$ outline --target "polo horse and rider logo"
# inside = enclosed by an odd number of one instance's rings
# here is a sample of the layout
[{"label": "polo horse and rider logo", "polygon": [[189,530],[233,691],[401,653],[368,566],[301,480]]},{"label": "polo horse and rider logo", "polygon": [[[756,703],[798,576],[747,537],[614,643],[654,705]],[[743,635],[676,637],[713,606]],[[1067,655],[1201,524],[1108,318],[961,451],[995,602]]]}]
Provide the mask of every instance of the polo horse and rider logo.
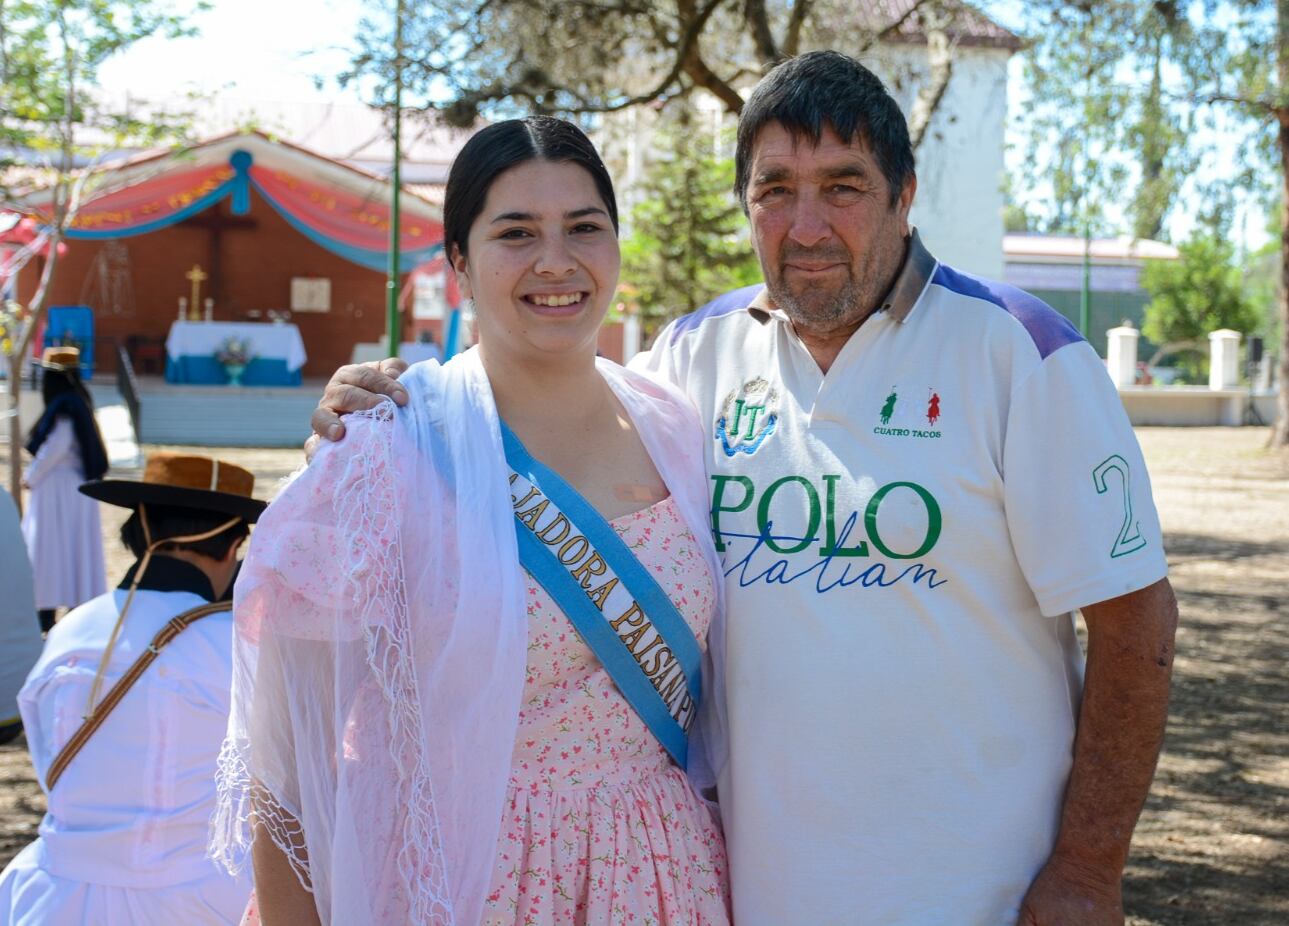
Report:
[{"label": "polo horse and rider logo", "polygon": [[[879,414],[882,426],[888,426],[895,415],[896,407],[899,400],[897,387],[892,387],[891,391],[886,397]],[[929,395],[926,413],[926,418],[928,425],[934,427],[941,416],[940,396],[934,389],[928,388]]]},{"label": "polo horse and rider logo", "polygon": [[751,455],[756,452],[777,428],[779,393],[763,378],[759,377],[745,383],[726,397],[716,424],[715,436],[726,456],[732,458],[737,454]]},{"label": "polo horse and rider logo", "polygon": [[890,393],[886,398],[880,413],[881,424],[884,426],[888,425],[893,417],[898,399],[897,389],[893,387]]}]

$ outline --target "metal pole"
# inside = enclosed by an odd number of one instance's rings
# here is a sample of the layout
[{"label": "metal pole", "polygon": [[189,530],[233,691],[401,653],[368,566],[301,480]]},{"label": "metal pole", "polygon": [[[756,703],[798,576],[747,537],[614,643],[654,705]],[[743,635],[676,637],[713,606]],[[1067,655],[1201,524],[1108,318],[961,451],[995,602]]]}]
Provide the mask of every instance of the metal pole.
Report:
[{"label": "metal pole", "polygon": [[401,147],[401,103],[403,79],[403,0],[396,0],[395,9],[396,14],[394,74],[393,157],[388,274],[386,286],[387,290],[387,356],[397,358],[401,341],[400,320],[398,302],[400,287],[400,237]]},{"label": "metal pole", "polygon": [[1091,271],[1090,248],[1091,244],[1090,223],[1085,219],[1084,228],[1084,240],[1079,318],[1079,329],[1084,338],[1089,340],[1091,288]]},{"label": "metal pole", "polygon": [[1079,318],[1079,329],[1084,338],[1090,341],[1091,279],[1091,207],[1092,181],[1089,122],[1087,107],[1092,94],[1093,50],[1092,8],[1090,3],[1086,8],[1085,33],[1086,64],[1085,73],[1085,116],[1083,126],[1083,144],[1084,170],[1082,203],[1083,207],[1083,255]]}]

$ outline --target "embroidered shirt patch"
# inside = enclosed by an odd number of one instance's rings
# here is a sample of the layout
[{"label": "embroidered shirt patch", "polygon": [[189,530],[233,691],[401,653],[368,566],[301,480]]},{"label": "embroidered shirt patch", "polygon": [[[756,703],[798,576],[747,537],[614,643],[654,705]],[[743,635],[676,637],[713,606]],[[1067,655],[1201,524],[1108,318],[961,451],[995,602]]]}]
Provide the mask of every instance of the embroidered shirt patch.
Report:
[{"label": "embroidered shirt patch", "polygon": [[725,454],[731,458],[740,453],[749,455],[755,453],[774,432],[777,426],[779,394],[764,378],[758,377],[745,383],[727,396],[715,426],[715,437]]}]

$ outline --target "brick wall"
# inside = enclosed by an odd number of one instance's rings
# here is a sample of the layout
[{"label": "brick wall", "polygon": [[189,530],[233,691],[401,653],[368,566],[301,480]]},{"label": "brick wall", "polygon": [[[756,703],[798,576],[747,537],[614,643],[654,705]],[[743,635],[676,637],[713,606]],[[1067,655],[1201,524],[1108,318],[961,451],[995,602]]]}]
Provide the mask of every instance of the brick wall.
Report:
[{"label": "brick wall", "polygon": [[[202,296],[215,295],[215,320],[246,320],[250,310],[289,309],[291,277],[323,277],[331,280],[331,310],[327,313],[295,313],[292,320],[300,329],[309,358],[303,370],[305,377],[324,377],[349,359],[353,343],[379,341],[384,331],[385,275],[337,257],[298,233],[262,199],[253,194],[250,215],[256,226],[223,230],[218,255],[212,253],[212,231],[190,222],[120,241],[127,250],[134,311],[117,315],[96,301],[95,261],[104,246],[100,242],[69,241],[56,269],[50,304],[80,304],[84,299],[95,311],[97,337],[126,339],[133,335],[164,339],[177,313],[177,298],[190,295],[191,285],[184,275],[195,263],[216,278],[202,284]],[[38,281],[39,269],[30,265],[19,279],[19,298],[29,300]],[[97,366],[106,373],[115,369],[115,356],[102,350]],[[195,218],[200,222],[214,216],[214,207]],[[227,202],[216,207],[227,218]]]},{"label": "brick wall", "polygon": [[[323,277],[331,280],[331,310],[327,313],[294,312],[292,322],[299,326],[308,356],[303,372],[305,377],[326,377],[349,360],[354,343],[383,341],[385,329],[385,273],[364,268],[332,254],[296,231],[274,209],[253,192],[250,217],[256,224],[251,228],[225,228],[220,234],[218,256],[212,251],[212,230],[192,221],[120,241],[127,251],[133,311],[115,315],[109,306],[95,304],[99,290],[95,262],[104,246],[101,242],[73,241],[59,260],[49,305],[90,304],[95,312],[97,338],[127,341],[133,336],[163,341],[177,315],[178,298],[191,296],[191,284],[184,276],[195,263],[212,277],[202,284],[201,299],[213,294],[215,320],[249,320],[247,312],[289,308],[291,277]],[[599,331],[599,353],[618,362],[622,360],[622,325],[610,322]],[[413,340],[418,329],[429,329],[442,345],[443,322],[415,320],[404,310],[402,328],[404,340]],[[19,277],[19,299],[30,300],[38,281],[40,269],[32,262]],[[226,201],[194,218],[197,223],[207,222],[217,213],[232,223],[242,219],[230,217]],[[115,352],[101,348],[96,359],[99,373],[115,371]]]}]

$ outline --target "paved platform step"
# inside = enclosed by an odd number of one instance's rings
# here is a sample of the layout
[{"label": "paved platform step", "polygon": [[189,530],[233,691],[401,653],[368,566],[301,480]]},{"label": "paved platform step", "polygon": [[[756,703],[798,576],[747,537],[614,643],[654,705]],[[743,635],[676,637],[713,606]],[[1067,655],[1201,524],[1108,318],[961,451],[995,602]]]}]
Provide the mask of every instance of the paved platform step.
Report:
[{"label": "paved platform step", "polygon": [[[326,383],[315,379],[293,388],[167,385],[161,377],[141,377],[138,382],[142,433],[135,436],[125,401],[112,378],[97,378],[88,384],[95,406],[96,416],[114,467],[136,466],[139,455],[138,443],[173,445],[265,447],[299,447],[310,433],[309,418]],[[21,432],[25,435],[43,409],[39,392],[26,388],[20,395]],[[7,427],[0,427],[0,443],[7,443]]]},{"label": "paved platform step", "polygon": [[323,383],[307,384],[297,388],[179,386],[146,382],[140,384],[140,443],[202,446],[299,447],[310,434],[309,418],[321,394]]}]

